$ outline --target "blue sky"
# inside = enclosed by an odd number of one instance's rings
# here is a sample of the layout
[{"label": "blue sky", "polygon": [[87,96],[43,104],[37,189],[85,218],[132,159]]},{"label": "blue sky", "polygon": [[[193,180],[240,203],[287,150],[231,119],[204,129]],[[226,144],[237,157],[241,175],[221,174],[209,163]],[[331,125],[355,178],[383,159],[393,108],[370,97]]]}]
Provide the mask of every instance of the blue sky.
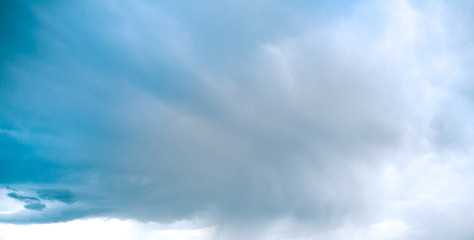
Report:
[{"label": "blue sky", "polygon": [[[470,173],[474,168],[472,159],[473,129],[472,71],[473,49],[472,13],[474,5],[468,1],[268,1],[110,1],[46,2],[21,0],[2,3],[0,26],[0,207],[0,228],[7,232],[27,226],[90,226],[81,221],[116,221],[141,230],[153,228],[142,224],[172,224],[184,221],[189,228],[210,229],[214,239],[355,239],[458,239],[472,238],[473,193],[470,187],[474,181]],[[0,239],[19,239],[0,234]]]}]

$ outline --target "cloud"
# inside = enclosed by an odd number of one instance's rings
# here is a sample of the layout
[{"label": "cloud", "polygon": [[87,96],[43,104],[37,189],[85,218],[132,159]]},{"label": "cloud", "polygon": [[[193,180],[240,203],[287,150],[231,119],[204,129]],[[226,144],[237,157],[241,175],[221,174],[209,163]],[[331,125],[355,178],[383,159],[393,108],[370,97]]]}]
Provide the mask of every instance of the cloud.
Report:
[{"label": "cloud", "polygon": [[[61,189],[37,189],[36,194],[28,196],[28,194],[21,193],[16,189],[7,186],[2,188],[3,190],[9,192],[5,195],[8,197],[24,203],[23,207],[26,209],[38,211],[43,211],[47,206],[46,201],[50,207],[53,207],[52,211],[54,212],[58,209],[53,208],[58,207],[55,201],[58,201],[69,205],[75,202],[74,196],[69,190]],[[34,222],[39,220],[29,220],[23,216],[21,221],[27,222],[32,221]],[[71,210],[65,210],[72,216],[67,216],[72,219],[76,218],[72,214]],[[45,218],[45,222],[53,221],[54,217],[50,216],[51,217]],[[12,220],[8,216],[9,212],[7,211],[6,218]],[[2,217],[0,214],[0,219]],[[59,214],[62,215],[62,213]]]},{"label": "cloud", "polygon": [[18,200],[25,203],[24,206],[25,209],[29,209],[39,211],[40,211],[47,207],[46,206],[45,204],[41,203],[39,199],[35,197],[24,196],[19,194],[15,192],[11,192],[6,195],[9,197]]},{"label": "cloud", "polygon": [[180,222],[170,225],[151,223],[142,223],[131,220],[108,219],[98,218],[93,219],[77,220],[67,222],[47,224],[36,224],[26,225],[0,224],[0,239],[16,240],[38,238],[45,238],[53,240],[68,238],[73,240],[84,239],[98,240],[110,237],[121,240],[139,239],[148,240],[160,239],[169,240],[181,239],[204,240],[212,239],[213,228],[190,228],[188,222]]},{"label": "cloud", "polygon": [[39,199],[49,200],[53,200],[60,201],[67,204],[71,204],[75,202],[74,196],[72,192],[68,190],[64,189],[40,189],[35,192],[38,194]]},{"label": "cloud", "polygon": [[[21,9],[19,16],[4,15],[19,30],[8,37],[8,48],[2,48],[1,92],[0,145],[0,182],[32,194],[7,193],[10,197],[27,203],[22,211],[0,216],[0,221],[17,223],[58,222],[97,216],[135,219],[141,221],[173,222],[184,219],[199,219],[217,226],[216,235],[223,239],[263,239],[278,235],[286,237],[349,236],[353,233],[367,239],[376,239],[394,228],[393,236],[426,239],[454,234],[448,231],[429,232],[448,221],[432,219],[456,219],[461,210],[472,211],[468,204],[473,198],[468,186],[472,179],[462,169],[472,169],[469,154],[471,141],[469,84],[471,55],[469,16],[456,13],[471,6],[467,3],[390,1],[384,2],[349,2],[344,5],[250,1],[210,4],[138,1],[64,3],[57,5],[25,3],[7,4],[8,9]],[[473,236],[471,229],[459,227],[457,231],[461,237]]]},{"label": "cloud", "polygon": [[33,202],[35,203],[29,203],[23,206],[27,209],[35,210],[40,211],[44,209],[45,207],[46,209],[46,205],[41,203],[37,203]]},{"label": "cloud", "polygon": [[31,197],[25,196],[20,195],[14,192],[12,192],[8,194],[9,197],[22,201],[38,201],[39,199],[35,197]]}]

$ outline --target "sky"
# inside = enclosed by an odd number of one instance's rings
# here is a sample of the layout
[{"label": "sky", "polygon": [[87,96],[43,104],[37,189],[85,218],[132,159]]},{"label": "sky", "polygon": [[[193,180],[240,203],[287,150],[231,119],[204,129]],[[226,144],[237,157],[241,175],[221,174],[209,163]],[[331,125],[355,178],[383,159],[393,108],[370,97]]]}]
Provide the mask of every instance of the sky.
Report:
[{"label": "sky", "polygon": [[270,0],[211,1],[94,0],[74,1],[6,0],[0,5],[0,240],[49,239],[193,239],[233,240],[242,239],[316,240],[389,239],[429,240],[474,238],[474,83],[474,25],[474,3],[470,1],[348,0],[342,1]]}]

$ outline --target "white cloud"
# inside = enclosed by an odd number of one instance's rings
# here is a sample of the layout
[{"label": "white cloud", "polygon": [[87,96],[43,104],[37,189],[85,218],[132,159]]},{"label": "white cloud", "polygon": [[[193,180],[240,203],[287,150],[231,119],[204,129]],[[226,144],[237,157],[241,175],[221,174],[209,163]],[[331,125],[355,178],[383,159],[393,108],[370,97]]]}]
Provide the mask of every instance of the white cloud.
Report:
[{"label": "white cloud", "polygon": [[0,216],[2,215],[6,215],[13,214],[22,210],[24,210],[23,203],[7,196],[7,195],[10,191],[4,188],[0,187]]},{"label": "white cloud", "polygon": [[68,239],[73,240],[82,240],[86,239],[95,240],[111,239],[118,240],[211,240],[213,235],[213,228],[197,228],[190,223],[180,223],[164,225],[155,223],[141,223],[130,220],[95,218],[96,219],[76,220],[69,222],[46,224],[17,225],[0,223],[0,239],[7,240],[24,240],[37,239],[60,240]]}]

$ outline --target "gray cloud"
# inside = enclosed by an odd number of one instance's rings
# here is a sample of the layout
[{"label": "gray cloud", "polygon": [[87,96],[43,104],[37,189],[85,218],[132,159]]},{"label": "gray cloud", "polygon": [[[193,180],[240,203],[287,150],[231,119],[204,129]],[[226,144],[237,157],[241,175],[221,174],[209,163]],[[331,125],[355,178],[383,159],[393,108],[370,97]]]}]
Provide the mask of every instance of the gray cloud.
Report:
[{"label": "gray cloud", "polygon": [[[362,230],[383,218],[403,218],[401,222],[419,230],[438,229],[447,221],[432,219],[455,218],[464,210],[472,211],[468,204],[473,197],[464,185],[451,192],[443,186],[454,202],[422,207],[426,195],[436,199],[441,194],[427,187],[435,177],[454,182],[469,179],[458,171],[463,162],[442,160],[456,155],[469,159],[470,123],[464,119],[472,113],[466,78],[470,75],[467,67],[472,55],[458,53],[470,48],[459,37],[466,29],[448,29],[449,23],[470,22],[454,16],[459,7],[445,3],[420,3],[420,7],[401,0],[384,3],[357,3],[344,5],[266,2],[217,3],[209,8],[197,4],[138,2],[86,2],[57,5],[14,5],[25,13],[18,16],[17,26],[31,26],[31,32],[17,32],[12,38],[31,39],[13,45],[3,53],[0,136],[1,145],[0,170],[2,183],[33,189],[36,195],[31,197],[10,193],[10,197],[23,201],[32,200],[24,208],[43,211],[0,217],[1,221],[20,223],[65,221],[77,218],[101,216],[163,222],[197,218],[219,226],[218,236],[223,239],[263,239],[274,225],[285,220],[291,236],[331,234],[350,223]],[[414,239],[435,239],[435,235],[447,237],[454,232],[437,230],[434,234],[420,233],[409,236]],[[457,229],[460,237],[472,236],[472,231],[460,225]],[[60,203],[51,207],[38,200]],[[396,174],[405,174],[407,181],[399,180]],[[324,10],[332,11],[333,15],[323,16]],[[415,175],[413,169],[424,172]]]}]

